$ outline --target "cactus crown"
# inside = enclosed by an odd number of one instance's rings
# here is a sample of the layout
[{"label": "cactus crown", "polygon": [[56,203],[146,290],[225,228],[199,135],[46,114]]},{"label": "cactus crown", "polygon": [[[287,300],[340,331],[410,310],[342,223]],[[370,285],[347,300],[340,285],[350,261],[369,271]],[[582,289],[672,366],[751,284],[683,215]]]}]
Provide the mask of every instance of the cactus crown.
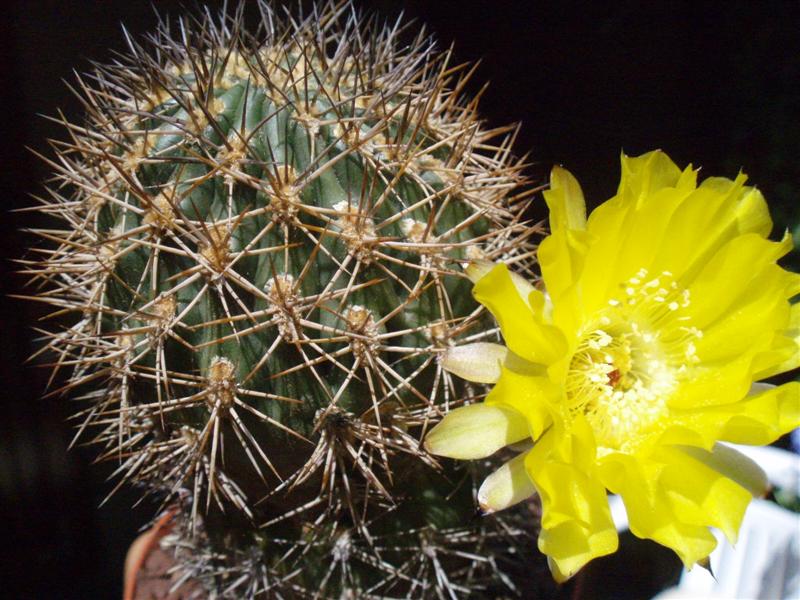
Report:
[{"label": "cactus crown", "polygon": [[[51,244],[29,268],[45,285],[38,298],[73,317],[63,330],[49,333],[44,347],[57,355],[56,369],[71,370],[63,389],[88,401],[80,430],[93,429],[104,458],[119,460],[121,478],[185,503],[186,530],[196,533],[198,519],[213,547],[257,547],[260,565],[290,588],[291,560],[273,569],[263,552],[309,557],[314,545],[341,558],[378,546],[376,538],[401,531],[419,544],[459,525],[471,508],[471,490],[452,491],[461,474],[441,468],[419,446],[424,430],[454,403],[482,394],[443,372],[436,357],[456,341],[492,336],[459,268],[467,261],[481,259],[513,261],[524,271],[531,253],[530,233],[521,220],[529,198],[519,160],[510,153],[515,128],[485,129],[476,112],[477,100],[461,95],[472,70],[451,64],[450,52],[438,53],[424,32],[401,44],[408,32],[400,22],[387,27],[358,16],[349,2],[328,2],[300,18],[280,17],[260,0],[257,29],[245,32],[244,2],[233,13],[181,21],[175,33],[166,22],[143,45],[128,38],[130,53],[78,81],[88,120],[80,125],[63,121],[70,139],[55,144],[57,181],[38,208],[61,221],[61,227],[38,231]],[[404,580],[390,558],[360,561],[382,575],[352,574],[329,589],[380,590]],[[440,579],[419,589],[442,588]],[[248,541],[232,543],[233,530]]]}]

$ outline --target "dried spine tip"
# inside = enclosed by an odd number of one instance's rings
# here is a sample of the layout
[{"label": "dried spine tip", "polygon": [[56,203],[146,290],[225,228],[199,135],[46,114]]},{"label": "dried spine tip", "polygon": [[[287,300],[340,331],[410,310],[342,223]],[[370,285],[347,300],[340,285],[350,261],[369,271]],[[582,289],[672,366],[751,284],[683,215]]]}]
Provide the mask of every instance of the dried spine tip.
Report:
[{"label": "dried spine tip", "polygon": [[374,220],[367,215],[361,212],[358,207],[347,201],[343,201],[334,205],[333,209],[337,214],[335,224],[345,241],[349,251],[361,261],[368,264],[372,260],[371,249],[377,242]]},{"label": "dried spine tip", "polygon": [[298,330],[299,325],[295,307],[298,303],[298,297],[295,292],[295,280],[290,274],[280,274],[274,276],[267,284],[266,289],[270,304],[274,310],[278,333],[287,341],[295,341],[299,339]]},{"label": "dried spine tip", "polygon": [[229,244],[230,238],[229,225],[225,223],[207,225],[207,237],[200,242],[200,249],[199,253],[209,264],[216,271],[222,271],[229,263]]},{"label": "dried spine tip", "polygon": [[[114,241],[106,241],[101,243],[100,243],[97,249],[98,259],[101,264],[105,266],[113,266],[113,260],[119,248],[119,244]],[[97,274],[101,277],[100,273]]]},{"label": "dried spine tip", "polygon": [[136,171],[141,162],[146,158],[153,142],[144,135],[138,135],[129,150],[127,150],[123,156],[123,166],[126,171],[131,173]]},{"label": "dried spine tip", "polygon": [[143,220],[145,224],[150,225],[159,230],[167,230],[172,228],[175,222],[176,214],[172,201],[171,196],[162,191],[158,193],[155,197],[151,198],[146,205],[146,211]]},{"label": "dried spine tip", "polygon": [[280,221],[290,221],[296,214],[301,204],[299,194],[299,190],[295,185],[298,178],[296,171],[291,165],[285,164],[279,164],[274,167],[272,176],[269,180],[270,187],[268,191],[270,202],[270,207],[273,213],[273,219]]},{"label": "dried spine tip", "polygon": [[486,261],[487,259],[486,253],[482,250],[480,246],[476,245],[471,245],[466,248],[465,254],[465,258],[469,261]]},{"label": "dried spine tip", "polygon": [[286,307],[290,307],[296,299],[294,291],[295,281],[291,274],[278,274],[268,281],[266,287],[267,292],[272,304]]},{"label": "dried spine tip", "polygon": [[427,229],[427,224],[408,218],[401,221],[401,228],[405,237],[410,241],[418,243],[425,241]]},{"label": "dried spine tip", "polygon": [[234,402],[236,387],[235,373],[236,369],[233,363],[226,358],[217,356],[212,359],[207,378],[208,382],[208,392],[207,401],[211,409],[217,408],[224,410],[230,408]]},{"label": "dried spine tip", "polygon": [[177,304],[174,295],[164,295],[154,301],[148,310],[147,309],[148,319],[155,324],[162,324],[171,320],[174,318]]},{"label": "dried spine tip", "polygon": [[[31,269],[47,286],[41,297],[58,314],[72,312],[75,321],[45,339],[59,366],[75,365],[64,391],[88,389],[82,431],[96,427],[103,458],[119,461],[122,478],[186,503],[186,531],[208,527],[212,534],[194,549],[200,555],[235,556],[240,565],[226,567],[267,596],[311,590],[310,596],[401,597],[415,593],[417,572],[422,596],[450,597],[479,589],[478,579],[495,577],[493,566],[437,552],[421,559],[416,531],[439,529],[483,543],[489,534],[458,529],[472,511],[472,497],[452,487],[465,478],[450,465],[438,465],[421,448],[420,435],[468,390],[440,367],[441,349],[491,329],[458,265],[471,260],[512,260],[523,269],[536,246],[523,216],[528,200],[521,163],[509,151],[514,128],[485,129],[473,101],[460,97],[470,70],[455,65],[449,52],[437,53],[430,39],[397,25],[386,28],[360,17],[347,1],[323,2],[305,17],[284,18],[258,0],[262,21],[249,35],[241,12],[182,22],[178,40],[166,24],[143,44],[130,40],[130,55],[98,69],[80,85],[87,122],[68,126],[71,142],[56,147],[57,182],[41,208],[63,224],[42,234],[47,250]],[[396,555],[378,552],[371,524],[391,521],[396,510],[398,530],[387,525],[383,544],[404,546]],[[331,566],[299,573],[298,560],[323,566],[345,529],[351,542]],[[208,583],[219,596],[231,580],[218,573]],[[198,576],[212,571],[209,560],[197,567]],[[226,530],[240,520],[246,523],[233,535]],[[439,540],[436,549],[464,546]],[[234,597],[255,595],[237,586]]]},{"label": "dried spine tip", "polygon": [[368,309],[359,305],[353,305],[346,310],[345,317],[350,334],[356,334],[350,336],[350,345],[353,353],[358,359],[363,361],[369,355],[375,355],[380,348],[380,344],[376,337],[377,333],[377,327],[372,312]]},{"label": "dried spine tip", "polygon": [[430,324],[426,331],[427,336],[436,347],[446,347],[452,345],[451,333],[446,323],[442,321],[438,321]]}]

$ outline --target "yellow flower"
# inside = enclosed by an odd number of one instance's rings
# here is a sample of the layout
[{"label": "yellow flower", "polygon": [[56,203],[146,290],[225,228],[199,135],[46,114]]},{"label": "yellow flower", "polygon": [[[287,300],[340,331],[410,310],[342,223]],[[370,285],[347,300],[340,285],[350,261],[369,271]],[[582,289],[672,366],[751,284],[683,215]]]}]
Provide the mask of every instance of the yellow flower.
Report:
[{"label": "yellow flower", "polygon": [[765,491],[764,475],[755,464],[719,441],[761,445],[800,425],[800,384],[795,382],[773,387],[754,382],[800,366],[800,305],[788,301],[800,292],[800,277],[779,267],[775,262],[792,248],[788,234],[779,243],[766,239],[772,226],[764,198],[741,174],[734,180],[710,177],[697,186],[697,172],[690,167],[682,171],[662,151],[633,158],[622,156],[622,178],[616,195],[586,217],[582,191],[570,173],[555,167],[546,197],[552,233],[542,242],[538,255],[545,291],[535,288],[503,265],[472,264],[467,272],[475,282],[474,297],[495,316],[507,346],[484,343],[453,348],[443,359],[444,368],[466,379],[495,384],[484,402],[455,409],[427,436],[426,446],[431,453],[462,459],[484,458],[503,447],[528,440],[527,448],[487,478],[477,496],[484,511],[500,510],[539,492],[543,509],[539,546],[558,581],[569,578],[591,559],[617,550],[617,536],[607,501],[607,490],[622,496],[633,534],[673,548],[688,568],[709,556],[716,543],[708,527],[719,528],[733,542],[751,496]]}]

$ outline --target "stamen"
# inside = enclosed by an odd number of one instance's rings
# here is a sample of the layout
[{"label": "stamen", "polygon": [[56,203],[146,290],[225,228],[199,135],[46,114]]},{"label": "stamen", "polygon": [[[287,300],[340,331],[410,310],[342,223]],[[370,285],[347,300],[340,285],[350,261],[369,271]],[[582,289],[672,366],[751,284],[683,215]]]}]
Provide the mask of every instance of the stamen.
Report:
[{"label": "stamen", "polygon": [[702,337],[702,331],[682,323],[689,319],[684,310],[690,303],[689,291],[681,289],[670,272],[665,271],[652,278],[646,269],[642,269],[620,286],[621,298],[610,298],[608,305],[585,330],[571,359],[566,384],[568,406],[572,415],[583,414],[592,426],[600,452],[626,448],[636,443],[637,435],[655,425],[667,410],[667,404],[680,379],[689,375],[688,366],[699,361],[694,341]]}]

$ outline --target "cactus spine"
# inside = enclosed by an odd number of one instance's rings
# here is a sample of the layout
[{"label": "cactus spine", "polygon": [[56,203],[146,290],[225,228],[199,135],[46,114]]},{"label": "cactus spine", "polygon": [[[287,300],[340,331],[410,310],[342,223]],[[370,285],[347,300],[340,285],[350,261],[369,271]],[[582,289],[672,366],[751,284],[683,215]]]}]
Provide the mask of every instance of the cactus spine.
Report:
[{"label": "cactus spine", "polygon": [[347,1],[323,4],[304,17],[279,17],[261,0],[255,33],[245,32],[244,3],[231,15],[182,20],[174,33],[166,22],[143,44],[129,39],[130,54],[78,81],[87,115],[85,124],[64,123],[70,138],[57,144],[52,165],[59,180],[38,207],[62,222],[59,228],[38,231],[49,245],[28,268],[44,285],[37,298],[72,316],[65,329],[47,334],[45,348],[55,354],[56,370],[70,370],[64,390],[87,401],[80,431],[91,431],[105,458],[119,461],[120,479],[183,506],[173,543],[187,575],[200,579],[217,595],[281,597],[448,597],[490,589],[514,589],[488,548],[495,543],[508,547],[521,532],[498,523],[468,524],[474,508],[470,473],[436,463],[419,445],[425,430],[453,405],[484,393],[450,377],[437,363],[443,349],[457,342],[496,336],[471,296],[460,266],[475,258],[501,259],[526,268],[533,244],[521,218],[530,196],[518,161],[511,153],[514,128],[485,129],[463,87],[472,71],[451,64],[450,52],[438,53],[424,33],[412,37],[401,23],[385,26],[360,18]]}]

